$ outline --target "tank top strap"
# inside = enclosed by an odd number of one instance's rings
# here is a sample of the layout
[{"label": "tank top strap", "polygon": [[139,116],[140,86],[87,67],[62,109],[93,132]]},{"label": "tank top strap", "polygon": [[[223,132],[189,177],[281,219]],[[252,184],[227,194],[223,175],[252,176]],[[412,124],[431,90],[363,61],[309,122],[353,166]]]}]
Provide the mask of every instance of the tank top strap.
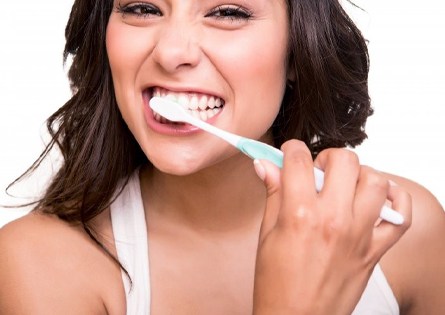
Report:
[{"label": "tank top strap", "polygon": [[142,201],[139,178],[139,173],[137,170],[132,176],[127,184],[111,205],[110,207],[112,226],[118,258],[123,267],[128,271],[130,279],[122,270],[122,277],[126,293],[127,315],[140,314],[148,315],[150,311],[150,289],[149,270],[148,249],[147,230],[144,209]]},{"label": "tank top strap", "polygon": [[379,264],[377,264],[374,269],[366,288],[361,297],[352,315],[399,315],[399,306],[395,296]]}]

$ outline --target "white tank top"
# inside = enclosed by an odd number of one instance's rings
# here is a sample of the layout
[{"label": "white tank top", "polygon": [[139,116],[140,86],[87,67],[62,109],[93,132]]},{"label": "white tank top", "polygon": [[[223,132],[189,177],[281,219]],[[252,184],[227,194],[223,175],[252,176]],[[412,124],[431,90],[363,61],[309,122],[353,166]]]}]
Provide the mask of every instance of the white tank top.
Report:
[{"label": "white tank top", "polygon": [[[122,272],[123,281],[126,292],[127,315],[150,315],[150,287],[147,230],[143,205],[141,195],[139,180],[139,172],[135,172],[122,192],[116,199],[111,206],[111,218],[118,258],[129,274],[132,281],[131,285],[127,276]],[[395,315],[399,314],[399,307],[395,297],[379,265],[377,265],[374,270],[370,278],[367,286],[363,294],[352,315]]]}]

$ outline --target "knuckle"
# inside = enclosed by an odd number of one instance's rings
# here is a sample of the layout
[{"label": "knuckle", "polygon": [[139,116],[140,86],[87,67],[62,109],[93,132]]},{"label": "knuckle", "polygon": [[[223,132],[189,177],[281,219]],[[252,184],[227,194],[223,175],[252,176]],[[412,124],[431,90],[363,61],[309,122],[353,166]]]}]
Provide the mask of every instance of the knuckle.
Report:
[{"label": "knuckle", "polygon": [[267,186],[266,189],[266,194],[267,198],[269,198],[279,193],[280,189],[278,186]]},{"label": "knuckle", "polygon": [[303,221],[307,221],[309,218],[309,214],[310,212],[308,208],[304,206],[298,206],[292,213],[292,221],[296,222]]},{"label": "knuckle", "polygon": [[308,221],[310,216],[309,215],[310,212],[308,208],[304,206],[300,206],[296,208],[293,210],[291,217],[292,222],[297,223],[301,222]]},{"label": "knuckle", "polygon": [[306,145],[302,142],[297,140],[290,140],[282,146],[285,157],[287,163],[298,164],[308,167],[313,165],[312,157],[310,152]]},{"label": "knuckle", "polygon": [[350,150],[342,148],[331,148],[324,150],[323,153],[328,156],[332,159],[336,161],[334,162],[350,165],[359,165],[359,159],[358,155],[354,152]]},{"label": "knuckle", "polygon": [[336,159],[345,164],[352,165],[359,165],[359,158],[357,154],[349,150],[345,149],[336,149],[335,155],[336,153]]},{"label": "knuckle", "polygon": [[313,162],[310,156],[299,154],[292,154],[292,153],[288,155],[287,162],[296,165],[300,165],[303,167],[312,167],[313,163]]},{"label": "knuckle", "polygon": [[362,166],[360,174],[361,180],[365,182],[365,184],[373,189],[380,191],[388,191],[390,184],[389,186],[389,181],[383,176],[372,168],[366,166]]},{"label": "knuckle", "polygon": [[284,153],[291,154],[295,154],[299,153],[300,154],[305,154],[311,156],[311,153],[309,149],[304,142],[296,139],[292,139],[282,144],[281,148]]},{"label": "knuckle", "polygon": [[336,166],[355,173],[358,174],[360,169],[360,163],[358,155],[354,152],[350,150],[342,148],[330,148],[323,151],[318,155],[317,159],[323,164],[325,164],[325,167],[329,167],[326,165],[336,165]]},{"label": "knuckle", "polygon": [[350,226],[346,220],[337,215],[338,216],[331,216],[325,219],[324,225],[324,231],[325,235],[331,238],[334,237],[341,237],[345,236],[350,235]]},{"label": "knuckle", "polygon": [[292,229],[300,229],[303,227],[310,230],[315,230],[319,227],[320,223],[317,217],[313,214],[313,210],[309,206],[305,205],[298,205],[300,206],[294,207],[287,217],[284,223],[288,227]]}]

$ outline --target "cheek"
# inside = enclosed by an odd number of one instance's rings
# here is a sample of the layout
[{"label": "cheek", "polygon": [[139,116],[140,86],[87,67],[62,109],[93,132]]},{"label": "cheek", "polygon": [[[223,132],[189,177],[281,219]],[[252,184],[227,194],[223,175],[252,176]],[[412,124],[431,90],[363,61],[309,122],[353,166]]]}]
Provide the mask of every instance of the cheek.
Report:
[{"label": "cheek", "polygon": [[220,58],[213,61],[218,65],[218,69],[229,83],[234,92],[235,108],[235,118],[246,122],[248,118],[253,124],[239,124],[242,133],[250,133],[254,125],[262,128],[258,132],[265,132],[270,128],[278,113],[286,84],[286,70],[287,38],[284,34],[281,38],[275,34],[264,36],[265,32],[271,32],[272,27],[266,31],[261,31],[236,37],[237,40],[226,38],[228,45],[223,45],[212,55]]},{"label": "cheek", "polygon": [[269,93],[273,93],[277,90],[280,94],[286,78],[286,69],[285,69],[287,49],[287,27],[285,23],[277,25],[265,22],[261,26],[248,28],[243,33],[224,39],[225,45],[220,45],[221,55],[225,60],[225,67],[237,75],[240,85],[244,88],[254,85],[258,88],[262,88],[266,87]]},{"label": "cheek", "polygon": [[144,62],[150,43],[148,40],[143,40],[148,36],[144,33],[142,28],[138,29],[127,25],[119,21],[117,17],[113,16],[110,19],[107,29],[106,44],[107,53],[115,87],[116,93],[120,93],[125,87],[134,86],[138,71],[140,65]]},{"label": "cheek", "polygon": [[[259,38],[259,36],[246,35],[235,42],[218,48],[218,53],[220,64],[222,64],[221,71],[224,72],[233,79],[239,78],[238,81],[243,82],[247,85],[251,82],[262,83],[269,86],[272,83],[277,86],[281,85],[286,76],[285,71],[285,66],[286,50],[285,43],[280,44],[270,40],[266,40]],[[228,74],[233,72],[233,76]],[[249,79],[248,83],[244,79]]]},{"label": "cheek", "polygon": [[126,69],[131,68],[132,64],[131,63],[133,53],[126,39],[125,33],[122,26],[117,23],[113,23],[113,18],[111,18],[107,28],[106,43],[107,54],[114,79],[118,82],[120,81],[119,79],[127,73],[129,73],[123,70]]},{"label": "cheek", "polygon": [[106,41],[106,48],[111,71],[115,93],[117,101],[122,112],[122,105],[125,91],[129,91],[129,89],[125,89],[125,85],[129,84],[129,73],[128,69],[132,68],[132,53],[131,49],[122,49],[122,47],[129,47],[123,30],[121,25],[114,21],[113,17],[111,17],[107,28]]},{"label": "cheek", "polygon": [[107,54],[111,70],[115,94],[118,106],[124,119],[131,129],[136,122],[131,121],[131,111],[139,108],[135,105],[141,102],[140,97],[137,93],[135,86],[138,70],[145,57],[144,51],[148,48],[142,46],[143,41],[139,39],[141,35],[133,29],[130,32],[130,27],[118,21],[118,18],[112,15],[108,24],[107,30],[106,43]]}]

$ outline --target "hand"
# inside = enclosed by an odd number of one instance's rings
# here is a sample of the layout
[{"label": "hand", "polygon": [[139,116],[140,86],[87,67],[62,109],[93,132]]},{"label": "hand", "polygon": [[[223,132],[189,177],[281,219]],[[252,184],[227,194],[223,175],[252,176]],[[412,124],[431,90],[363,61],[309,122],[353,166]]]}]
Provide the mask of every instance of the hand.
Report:
[{"label": "hand", "polygon": [[[384,176],[369,167],[361,166],[356,155],[350,151],[343,149],[329,149],[320,153],[314,163],[308,149],[301,141],[291,140],[283,145],[284,165],[281,171],[269,161],[256,162],[256,170],[265,183],[267,190],[267,203],[261,229],[257,254],[254,290],[254,314],[351,314],[364,290],[374,267],[386,251],[396,243],[410,225],[411,211],[411,197],[399,187],[390,184]],[[405,219],[405,224],[398,226],[379,220],[380,211],[386,200],[392,201],[391,207],[402,214]],[[324,188],[318,194],[315,189],[313,169],[314,165],[325,172]]]}]

